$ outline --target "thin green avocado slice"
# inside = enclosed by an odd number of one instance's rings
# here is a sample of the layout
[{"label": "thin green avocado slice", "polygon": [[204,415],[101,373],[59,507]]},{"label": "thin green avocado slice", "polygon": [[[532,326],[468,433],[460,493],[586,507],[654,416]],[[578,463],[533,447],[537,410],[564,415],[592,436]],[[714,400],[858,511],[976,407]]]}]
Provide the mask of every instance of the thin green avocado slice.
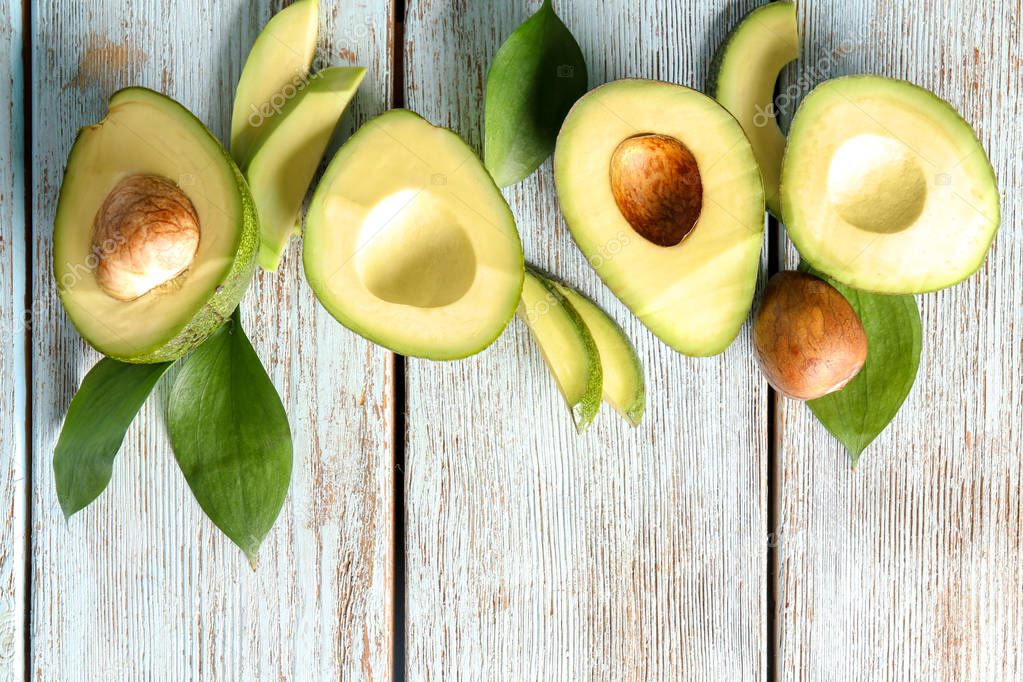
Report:
[{"label": "thin green avocado slice", "polygon": [[103,120],[80,131],[68,158],[56,213],[53,238],[54,273],[59,295],[68,315],[84,339],[103,354],[125,362],[152,363],[175,360],[196,347],[231,315],[250,282],[255,265],[259,228],[254,204],[243,176],[226,150],[201,122],[179,103],[153,90],[135,87],[115,92],[109,103],[109,112]]},{"label": "thin green avocado slice", "polygon": [[232,154],[242,168],[247,166],[253,150],[266,131],[265,124],[275,116],[300,89],[305,82],[314,56],[318,34],[319,0],[298,0],[272,17],[257,37],[249,53],[236,90],[233,109],[230,146]]},{"label": "thin green avocado slice", "polygon": [[763,5],[749,12],[729,34],[719,48],[712,63],[708,92],[738,120],[752,145],[763,176],[767,208],[776,216],[781,217],[779,190],[781,166],[785,143],[785,135],[777,123],[773,101],[775,85],[782,67],[799,57],[799,38],[795,3],[778,1]]},{"label": "thin green avocado slice", "polygon": [[603,398],[633,426],[639,426],[645,407],[645,383],[642,365],[635,348],[623,330],[607,313],[588,298],[567,284],[554,281],[555,285],[580,316],[597,345],[603,373]]},{"label": "thin green avocado slice", "polygon": [[436,360],[457,360],[485,349],[499,336],[515,313],[521,294],[524,264],[521,243],[510,207],[473,150],[453,131],[432,125],[411,111],[396,109],[377,116],[361,127],[335,154],[313,195],[306,216],[302,253],[306,278],[321,304],[341,323],[366,338],[401,354]]},{"label": "thin green avocado slice", "polygon": [[804,99],[792,123],[782,170],[781,201],[787,232],[804,259],[814,268],[855,289],[887,294],[915,294],[938,290],[962,281],[981,268],[1000,223],[1000,198],[992,165],[970,125],[947,103],[929,91],[908,82],[877,76],[850,76],[823,82]]},{"label": "thin green avocado slice", "polygon": [[530,330],[575,420],[578,431],[583,432],[592,422],[600,408],[603,380],[601,357],[596,341],[580,314],[568,299],[561,294],[557,286],[531,268],[527,268],[518,313]]},{"label": "thin green avocado slice", "polygon": [[287,104],[284,109],[267,124],[270,128],[252,153],[252,158],[245,172],[260,218],[261,236],[259,263],[264,270],[276,271],[289,240],[300,224],[302,203],[320,161],[344,112],[365,75],[367,69],[360,67],[330,67],[312,75],[304,89]]},{"label": "thin green avocado slice", "polygon": [[724,351],[739,334],[751,307],[759,268],[765,220],[762,180],[752,147],[735,118],[712,98],[683,86],[647,80],[622,80],[603,85],[587,93],[574,105],[560,131],[554,157],[554,174],[559,202],[574,241],[608,287],[654,333],[676,351],[693,356],[711,356]]}]

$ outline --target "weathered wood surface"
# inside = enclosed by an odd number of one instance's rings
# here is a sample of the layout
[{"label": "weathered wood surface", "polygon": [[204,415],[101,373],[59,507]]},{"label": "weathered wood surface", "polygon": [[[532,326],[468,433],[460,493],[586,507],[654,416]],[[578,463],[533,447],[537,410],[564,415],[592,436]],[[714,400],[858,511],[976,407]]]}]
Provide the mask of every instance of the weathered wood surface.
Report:
[{"label": "weathered wood surface", "polygon": [[24,636],[27,492],[26,488],[25,413],[25,263],[23,146],[22,21],[20,2],[0,3],[0,302],[0,392],[0,681],[20,679],[24,676]]},{"label": "weathered wood surface", "polygon": [[[406,672],[409,679],[747,679],[767,676],[771,648],[778,679],[1017,679],[1023,676],[1023,475],[1019,407],[1023,402],[1023,249],[1018,238],[1023,194],[1020,7],[1018,0],[883,3],[806,0],[800,9],[806,55],[788,82],[866,71],[908,78],[948,98],[977,129],[994,162],[1003,193],[1003,229],[982,273],[953,290],[920,297],[926,338],[919,382],[899,417],[852,472],[841,449],[800,404],[778,403],[774,481],[767,481],[769,395],[751,359],[747,332],[720,358],[693,361],[672,353],[640,326],[602,285],[572,243],[557,208],[549,165],[508,193],[530,260],[580,285],[624,324],[647,365],[650,405],[645,425],[633,431],[606,408],[589,434],[578,437],[525,327],[516,320],[493,348],[467,362],[408,364],[407,556]],[[25,663],[35,679],[389,679],[392,648],[392,380],[389,355],[342,329],[318,306],[304,283],[295,244],[278,275],[260,275],[244,306],[247,327],[286,403],[296,438],[296,468],[288,502],[255,573],[198,511],[165,444],[158,395],[130,431],[109,491],[91,508],[65,524],[53,491],[51,451],[70,396],[97,355],[82,343],[58,305],[51,279],[50,228],[63,166],[76,129],[103,116],[105,98],[120,86],[140,83],[175,95],[225,138],[233,88],[247,49],[280,0],[96,2],[34,1],[32,272],[32,621],[24,633],[24,362],[20,354],[25,257],[21,215],[20,32],[17,1],[0,4],[0,103],[0,195],[0,328],[15,342],[0,346],[0,495],[4,523],[0,532],[0,679],[21,679]],[[485,72],[497,47],[540,1],[409,0],[406,43],[395,48],[387,1],[323,2],[323,37],[318,62],[371,67],[344,132],[389,105],[392,49],[404,49],[408,105],[436,123],[450,125],[480,147]],[[585,49],[592,85],[624,76],[649,76],[700,87],[713,49],[735,19],[757,2],[561,1],[557,7]],[[774,641],[766,628],[767,491],[770,482],[777,505]],[[26,635],[33,637],[31,659],[22,661]]]},{"label": "weathered wood surface", "polygon": [[[579,436],[525,326],[516,319],[494,347],[469,360],[448,365],[411,360],[408,367],[407,534],[407,670],[409,679],[567,680],[576,679],[761,679],[765,673],[767,391],[753,363],[747,332],[721,357],[701,360],[682,357],[654,339],[604,287],[571,240],[557,207],[549,161],[538,174],[506,193],[519,222],[527,259],[581,286],[625,325],[647,368],[649,407],[643,425],[634,431],[606,407],[589,433]],[[626,76],[654,77],[701,87],[715,46],[738,15],[756,3],[632,1],[599,2],[561,0],[557,9],[579,40],[590,67],[590,86]],[[408,105],[434,123],[451,126],[480,149],[484,86],[488,66],[500,43],[541,3],[411,0],[407,17],[406,77]]]},{"label": "weathered wood surface", "polygon": [[777,602],[779,679],[826,679],[1017,680],[1023,678],[1023,507],[1023,436],[1019,412],[1023,399],[1023,248],[1019,237],[1023,213],[1023,136],[1019,121],[1023,117],[1021,8],[1018,0],[969,3],[954,0],[881,3],[815,0],[801,4],[805,57],[788,82],[804,77],[810,82],[848,73],[873,72],[912,80],[950,101],[975,128],[992,158],[1002,192],[1003,226],[983,271],[955,289],[918,297],[924,328],[924,350],[918,381],[905,407],[886,433],[865,453],[856,471],[851,471],[845,455],[803,405],[783,401],[780,406],[777,493],[780,497]]},{"label": "weathered wood surface", "polygon": [[[279,274],[261,275],[242,307],[247,328],[286,404],[295,437],[295,470],[288,501],[253,573],[240,553],[205,518],[191,496],[165,442],[159,397],[153,397],[129,432],[110,487],[96,504],[65,524],[56,501],[51,464],[53,444],[71,395],[96,356],[78,337],[57,302],[51,275],[51,224],[64,163],[77,128],[103,116],[106,98],[119,87],[139,83],[167,92],[192,109],[224,140],[228,131],[233,89],[254,36],[281,3],[213,0],[67,2],[52,0],[33,3],[34,89],[34,296],[38,306],[33,348],[34,360],[32,671],[36,680],[166,679],[171,680],[388,679],[391,666],[392,467],[391,356],[341,328],[317,304],[300,274],[298,246],[292,248]],[[390,87],[390,9],[387,2],[324,3],[319,63],[358,63],[370,69],[345,126],[346,131],[388,106]]]}]

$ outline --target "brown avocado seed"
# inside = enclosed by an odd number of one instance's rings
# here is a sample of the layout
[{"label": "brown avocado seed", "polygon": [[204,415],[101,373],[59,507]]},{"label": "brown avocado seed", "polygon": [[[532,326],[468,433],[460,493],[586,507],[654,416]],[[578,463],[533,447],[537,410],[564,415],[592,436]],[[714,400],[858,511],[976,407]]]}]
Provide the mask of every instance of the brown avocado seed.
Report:
[{"label": "brown avocado seed", "polygon": [[753,332],[755,352],[761,369],[772,386],[782,394],[800,400],[815,399],[843,388],[863,368],[867,352],[867,338],[861,323],[853,308],[841,293],[825,281],[802,272],[783,272],[771,277],[754,320]]},{"label": "brown avocado seed", "polygon": [[95,264],[94,273],[99,286],[109,295],[123,301],[133,300],[174,279],[190,267],[198,248],[200,236],[199,217],[189,198],[171,181],[160,176],[139,174],[126,177],[113,188],[96,214],[93,227],[92,252]]},{"label": "brown avocado seed", "polygon": [[640,236],[659,246],[674,246],[682,242],[694,228],[701,214],[703,189],[700,171],[696,159],[687,147],[674,137],[655,134],[642,134],[625,139],[619,144],[610,160],[610,185],[618,208],[625,219]]}]

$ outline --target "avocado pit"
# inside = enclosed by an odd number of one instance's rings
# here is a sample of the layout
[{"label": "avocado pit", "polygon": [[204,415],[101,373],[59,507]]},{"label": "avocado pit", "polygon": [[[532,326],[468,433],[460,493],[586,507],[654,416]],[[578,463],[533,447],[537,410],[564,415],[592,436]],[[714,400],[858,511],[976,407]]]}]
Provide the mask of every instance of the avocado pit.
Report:
[{"label": "avocado pit", "polygon": [[769,281],[754,320],[753,337],[757,360],[764,374],[773,387],[786,396],[800,400],[812,400],[841,389],[858,374],[866,361],[867,337],[856,312],[842,294],[828,283],[814,276],[799,272],[784,272],[776,275]]},{"label": "avocado pit", "polygon": [[200,235],[199,219],[193,204],[174,182],[158,175],[136,174],[122,179],[110,192],[95,216],[91,248],[95,264],[94,270],[97,283],[111,297],[124,301],[134,300],[173,280],[189,268],[198,250]]},{"label": "avocado pit", "polygon": [[611,190],[618,208],[624,218],[639,235],[656,245],[668,247],[681,243],[695,227],[702,210],[702,179],[696,158],[684,144],[674,137],[657,134],[641,134],[624,139],[614,151],[609,164]]}]

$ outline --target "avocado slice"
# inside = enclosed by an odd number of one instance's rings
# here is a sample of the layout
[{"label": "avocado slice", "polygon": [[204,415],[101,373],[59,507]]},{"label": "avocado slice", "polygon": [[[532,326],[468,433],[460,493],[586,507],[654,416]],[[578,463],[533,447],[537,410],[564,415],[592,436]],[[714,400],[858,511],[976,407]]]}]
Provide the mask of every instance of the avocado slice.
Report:
[{"label": "avocado slice", "polygon": [[815,88],[800,105],[792,124],[782,170],[782,210],[788,234],[805,260],[816,269],[853,288],[887,294],[915,294],[941,289],[962,281],[981,267],[1000,223],[999,196],[994,171],[973,130],[950,105],[927,90],[907,82],[876,76],[850,76],[829,81]]},{"label": "avocado slice", "polygon": [[307,213],[303,246],[304,268],[308,282],[325,308],[341,323],[361,335],[400,354],[439,360],[459,359],[483,350],[499,336],[516,311],[522,286],[524,264],[521,244],[510,208],[473,150],[454,132],[430,124],[413,112],[397,109],[380,115],[362,126],[337,152],[315,191]]},{"label": "avocado slice", "polygon": [[71,320],[86,341],[102,353],[124,362],[151,363],[173,360],[192,350],[229,317],[249,284],[255,265],[259,229],[255,208],[243,176],[225,149],[197,118],[174,100],[148,89],[135,87],[115,92],[109,103],[109,112],[103,120],[80,131],[69,156],[59,198],[53,235],[54,271],[60,298]]},{"label": "avocado slice", "polygon": [[764,230],[764,197],[759,169],[749,142],[736,120],[713,99],[687,87],[647,80],[621,80],[598,87],[576,102],[560,132],[554,159],[556,187],[562,210],[575,242],[607,285],[649,329],[675,350],[693,356],[714,355],[724,350],[738,334],[751,308]]},{"label": "avocado slice", "polygon": [[609,404],[633,426],[639,426],[645,407],[645,383],[642,365],[635,348],[620,326],[605,311],[584,295],[565,283],[553,281],[558,290],[573,307],[588,329],[597,347],[603,374],[603,400]]},{"label": "avocado slice", "polygon": [[312,75],[307,86],[268,124],[270,128],[255,149],[245,173],[258,210],[261,229],[259,264],[265,271],[276,271],[290,238],[300,224],[302,204],[317,168],[344,111],[353,97],[366,72],[364,67],[331,67]]},{"label": "avocado slice", "polygon": [[313,60],[318,35],[319,13],[319,0],[298,0],[274,15],[259,34],[250,51],[237,86],[233,108],[230,146],[232,154],[242,169],[248,165],[252,151],[266,131],[265,124],[279,114],[288,101],[295,97],[305,83]]},{"label": "avocado slice", "polygon": [[583,432],[592,422],[600,408],[603,379],[601,356],[595,341],[582,317],[555,284],[531,268],[527,268],[518,314],[530,330],[553,377],[572,414],[579,432]]},{"label": "avocado slice", "polygon": [[778,1],[763,5],[749,12],[729,34],[719,48],[712,63],[708,92],[736,117],[752,145],[763,177],[767,209],[780,218],[779,180],[785,137],[776,120],[773,100],[775,84],[783,67],[799,57],[799,38],[795,3]]}]

